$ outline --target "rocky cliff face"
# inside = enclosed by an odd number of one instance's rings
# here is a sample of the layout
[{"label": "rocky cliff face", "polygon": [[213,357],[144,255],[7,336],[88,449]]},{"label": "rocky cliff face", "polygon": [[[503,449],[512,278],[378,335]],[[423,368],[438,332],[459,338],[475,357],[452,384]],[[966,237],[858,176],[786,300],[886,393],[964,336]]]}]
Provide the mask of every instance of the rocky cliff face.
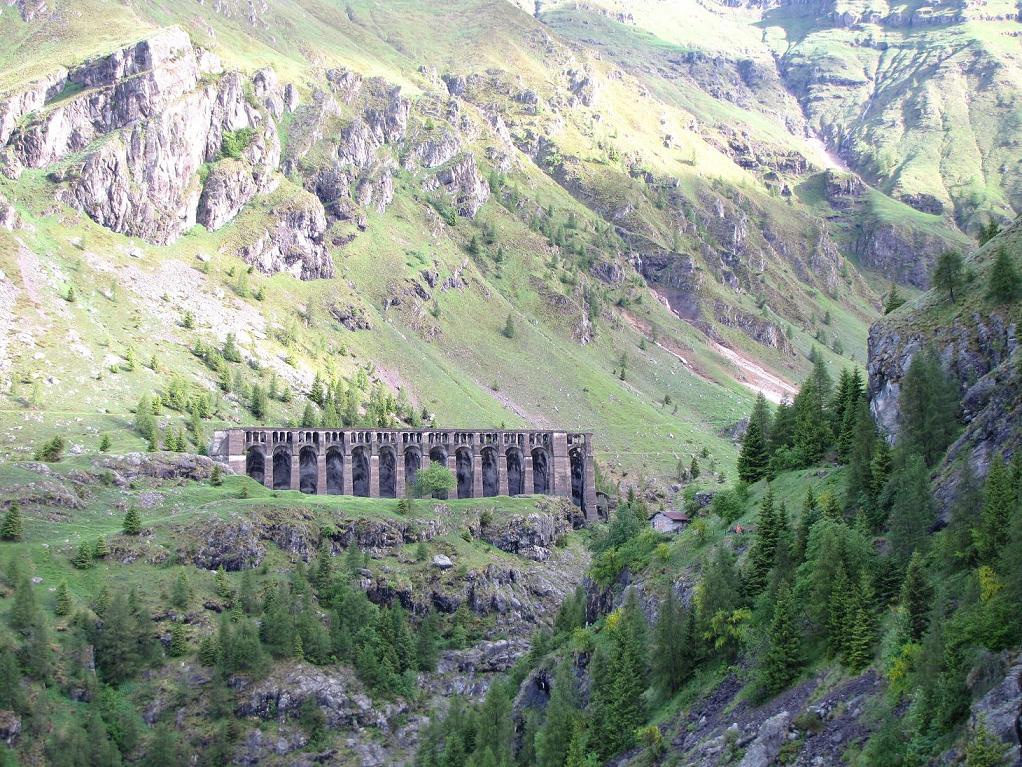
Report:
[{"label": "rocky cliff face", "polygon": [[[958,303],[951,306],[947,296],[932,291],[878,322],[871,328],[868,343],[868,372],[871,409],[879,425],[893,441],[900,428],[899,398],[902,380],[915,354],[929,346],[936,351],[944,367],[958,382],[961,395],[961,415],[965,425],[962,434],[949,449],[947,459],[949,465],[961,455],[967,456],[980,476],[984,476],[991,457],[998,454],[1009,457],[1022,447],[1022,434],[1019,429],[1022,406],[1022,378],[1016,361],[1019,350],[1018,328],[1014,306],[995,306],[985,298],[987,270],[996,250],[1003,246],[1012,248],[1022,232],[1022,225],[1017,223],[982,251],[968,266],[974,275],[969,286],[959,291]],[[937,495],[946,498],[952,489],[954,477],[942,476]]]}]

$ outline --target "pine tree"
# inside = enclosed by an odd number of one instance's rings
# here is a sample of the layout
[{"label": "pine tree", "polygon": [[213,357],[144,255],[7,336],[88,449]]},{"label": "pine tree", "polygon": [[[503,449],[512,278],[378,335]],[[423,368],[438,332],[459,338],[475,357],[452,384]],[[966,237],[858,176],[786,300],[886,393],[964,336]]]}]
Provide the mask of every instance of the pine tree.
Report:
[{"label": "pine tree", "polygon": [[1007,251],[1002,247],[998,252],[990,273],[987,297],[995,303],[1000,304],[1008,303],[1018,300],[1022,287],[1022,281]]},{"label": "pine tree", "polygon": [[633,590],[620,611],[620,619],[612,632],[611,639],[612,648],[611,661],[614,679],[612,687],[614,695],[613,718],[619,738],[619,750],[633,745],[636,729],[645,722],[646,714],[643,695],[647,686],[647,656],[646,621]]},{"label": "pine tree", "polygon": [[184,625],[178,622],[174,622],[171,627],[171,639],[169,649],[169,655],[172,657],[181,657],[187,654],[188,650],[188,643]]},{"label": "pine tree", "polygon": [[911,557],[901,592],[901,602],[908,616],[909,634],[912,641],[919,642],[926,631],[933,594],[923,563],[922,555],[917,550]]},{"label": "pine tree", "polygon": [[906,566],[914,550],[924,548],[928,542],[928,532],[936,517],[933,499],[930,489],[929,474],[921,458],[915,454],[902,458],[902,469],[894,472],[887,490],[890,500],[889,540],[893,559],[900,566]]},{"label": "pine tree", "polygon": [[217,569],[214,577],[216,594],[222,599],[229,603],[233,602],[234,596],[234,591],[230,583],[230,581],[222,564]]},{"label": "pine tree", "polygon": [[855,599],[847,638],[845,642],[844,662],[847,667],[854,672],[860,671],[870,664],[873,658],[877,632],[877,624],[875,596],[869,574],[864,570],[860,578],[858,590]]},{"label": "pine tree", "polygon": [[951,302],[956,303],[955,291],[960,288],[963,278],[963,260],[961,254],[956,251],[946,251],[938,257],[933,275],[931,280],[934,288],[947,293]]},{"label": "pine tree", "polygon": [[902,426],[898,445],[922,455],[927,466],[934,466],[941,457],[957,432],[959,402],[957,383],[944,371],[936,354],[930,347],[914,354],[902,381],[899,402]]},{"label": "pine tree", "polygon": [[109,548],[105,538],[100,537],[96,539],[93,548],[93,555],[94,559],[103,559],[109,555]]},{"label": "pine tree", "polygon": [[191,589],[185,571],[181,570],[171,585],[170,601],[173,606],[182,609],[186,608],[191,599]]},{"label": "pine tree", "polygon": [[818,357],[812,374],[802,386],[793,403],[793,446],[797,454],[800,466],[811,466],[821,459],[831,443],[832,435],[829,416],[825,404],[829,398],[830,382],[821,358]]},{"label": "pine tree", "polygon": [[653,683],[664,698],[671,698],[688,679],[692,671],[690,652],[693,648],[687,646],[686,628],[689,621],[689,615],[675,593],[671,587],[660,606],[660,610],[654,630],[651,664]]},{"label": "pine tree", "polygon": [[765,397],[760,393],[757,398],[750,420],[749,424],[742,441],[742,445],[738,461],[738,472],[741,480],[747,482],[755,482],[767,476],[769,466],[768,433],[769,413]]},{"label": "pine tree", "polygon": [[223,485],[223,476],[220,464],[214,463],[210,476],[210,485],[216,487]]},{"label": "pine tree", "polygon": [[797,677],[803,661],[802,657],[800,636],[794,599],[790,587],[784,585],[779,591],[768,635],[768,647],[759,670],[760,685],[765,695],[772,696],[784,689]]},{"label": "pine tree", "polygon": [[965,767],[1004,767],[1008,762],[1009,746],[989,731],[985,721],[980,721],[965,747]]},{"label": "pine tree", "polygon": [[513,339],[516,335],[516,329],[511,312],[507,316],[504,326],[501,332],[504,337],[508,339]]},{"label": "pine tree", "polygon": [[536,761],[537,767],[562,767],[566,760],[574,733],[581,716],[578,693],[573,668],[569,659],[564,659],[559,663],[555,672],[553,686],[545,714],[545,720],[535,735]]},{"label": "pine tree", "polygon": [[977,555],[980,563],[992,566],[997,563],[1001,549],[1008,538],[1010,521],[1012,513],[1018,505],[1017,490],[1013,483],[1011,470],[1006,466],[1000,457],[996,457],[991,463],[984,486],[983,501],[978,525],[973,531],[973,538]]},{"label": "pine tree", "polygon": [[808,487],[806,492],[798,525],[796,531],[793,549],[793,560],[796,566],[800,564],[805,560],[810,533],[813,525],[820,517],[820,511],[811,487]]},{"label": "pine tree", "polygon": [[99,451],[104,453],[107,452],[111,449],[111,439],[109,434],[104,433],[101,437],[98,449]]},{"label": "pine tree", "polygon": [[25,704],[25,697],[22,690],[21,673],[16,655],[12,649],[5,645],[0,647],[0,710],[5,710],[17,712],[21,712]]},{"label": "pine tree", "polygon": [[219,652],[216,640],[212,635],[207,635],[201,640],[197,654],[198,658],[201,664],[205,666],[214,666],[217,662]]},{"label": "pine tree", "polygon": [[71,596],[66,582],[61,582],[58,587],[56,594],[55,610],[55,614],[61,617],[65,617],[71,614],[73,607]]},{"label": "pine tree", "polygon": [[885,315],[889,314],[901,307],[907,301],[899,292],[896,285],[892,282],[889,290],[884,299],[884,308],[883,310]]},{"label": "pine tree", "polygon": [[876,502],[872,471],[879,436],[865,400],[859,399],[850,413],[854,416],[854,424],[851,431],[847,450],[848,466],[845,497],[846,510],[863,509],[871,523],[874,522]]},{"label": "pine tree", "polygon": [[23,540],[23,522],[19,504],[15,500],[8,508],[4,516],[3,522],[0,526],[0,540],[15,542]]},{"label": "pine tree", "polygon": [[22,574],[16,581],[14,589],[13,602],[8,616],[8,620],[12,629],[24,636],[28,636],[31,632],[41,625],[41,616],[31,581],[27,575]]},{"label": "pine tree", "polygon": [[755,596],[762,592],[767,583],[770,572],[773,567],[776,553],[778,529],[773,488],[769,486],[762,502],[755,532],[755,539],[749,554],[749,561],[745,578],[746,589],[750,596]]},{"label": "pine tree", "polygon": [[72,565],[78,569],[87,569],[91,567],[93,563],[93,547],[83,540],[78,546],[75,554],[72,560]]},{"label": "pine tree", "polygon": [[143,439],[151,443],[156,439],[156,422],[150,398],[147,396],[143,396],[136,407],[135,416],[135,429]]},{"label": "pine tree", "polygon": [[122,530],[125,535],[129,535],[136,536],[141,534],[142,528],[141,518],[138,509],[132,505],[127,511],[123,520]]},{"label": "pine tree", "polygon": [[439,654],[438,643],[440,637],[436,613],[431,609],[421,622],[416,633],[416,647],[415,651],[417,666],[420,671],[431,672],[435,670]]}]

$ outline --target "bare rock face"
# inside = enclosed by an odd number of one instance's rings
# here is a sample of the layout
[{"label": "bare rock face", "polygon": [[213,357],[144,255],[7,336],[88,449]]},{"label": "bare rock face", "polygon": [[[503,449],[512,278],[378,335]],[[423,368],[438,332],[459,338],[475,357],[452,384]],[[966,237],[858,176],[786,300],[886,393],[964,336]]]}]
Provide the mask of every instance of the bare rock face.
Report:
[{"label": "bare rock face", "polygon": [[[254,195],[272,188],[272,173],[279,162],[280,149],[275,129],[245,100],[244,82],[238,74],[229,74],[216,83],[184,96],[152,119],[137,123],[126,136],[109,141],[86,160],[68,198],[102,226],[158,244],[169,244],[197,222],[217,229],[233,217]],[[197,174],[201,164],[218,160],[227,133],[242,132],[251,137],[238,162],[209,172],[212,184],[208,195],[201,191]]]},{"label": "bare rock face", "polygon": [[20,227],[20,218],[15,209],[4,196],[0,193],[0,228],[12,231]]},{"label": "bare rock face", "polygon": [[877,271],[889,279],[918,288],[929,287],[929,279],[937,255],[956,245],[920,230],[900,228],[891,223],[867,219],[863,223],[853,245],[853,251],[864,266]]},{"label": "bare rock face", "polygon": [[48,6],[46,0],[7,0],[7,4],[15,6],[20,14],[23,21],[30,22],[48,12]]},{"label": "bare rock face", "polygon": [[[231,220],[252,197],[273,190],[281,148],[272,118],[296,106],[296,93],[280,85],[272,70],[262,70],[253,77],[249,94],[243,77],[235,72],[207,82],[203,77],[221,73],[218,59],[192,45],[188,34],[176,27],[156,32],[144,40],[33,83],[26,90],[0,101],[0,162],[6,175],[16,177],[22,167],[45,167],[100,141],[99,148],[58,176],[70,183],[59,197],[109,229],[157,244],[169,244],[198,222],[214,230]],[[211,163],[204,188],[199,170]],[[29,113],[39,115],[18,126]]]},{"label": "bare rock face", "polygon": [[329,727],[375,727],[386,733],[390,731],[389,714],[397,713],[392,703],[381,710],[377,709],[350,673],[325,670],[301,664],[287,673],[276,672],[244,694],[237,711],[239,716],[254,716],[266,720],[275,718],[282,722],[297,716],[302,704],[311,697],[323,712]]},{"label": "bare rock face", "polygon": [[67,82],[68,73],[66,69],[61,68],[52,74],[29,84],[25,90],[0,98],[0,145],[6,145],[19,122],[25,115],[42,108],[45,103],[53,99],[63,91]]},{"label": "bare rock face", "polygon": [[418,167],[433,168],[440,166],[454,158],[460,150],[461,145],[456,135],[446,130],[441,135],[430,137],[415,145],[408,154],[404,163],[406,168],[413,169]]},{"label": "bare rock face", "polygon": [[971,706],[971,724],[977,727],[981,722],[995,735],[1011,747],[1007,764],[1016,767],[1022,767],[1022,704],[1022,663],[1016,663],[1010,668],[1002,681]]},{"label": "bare rock face", "polygon": [[423,186],[430,191],[441,189],[451,197],[460,215],[473,218],[488,199],[490,194],[489,185],[478,169],[473,156],[467,153],[454,161],[440,168],[434,175],[423,182]]},{"label": "bare rock face", "polygon": [[39,117],[24,127],[14,131],[10,138],[21,163],[27,167],[44,167],[72,152],[81,150],[98,137],[138,121],[155,117],[172,103],[195,88],[206,67],[219,67],[216,62],[208,61],[197,53],[185,32],[178,28],[170,28],[128,47],[86,63],[70,71],[63,82],[52,82],[45,95],[52,100],[66,93],[76,94],[43,108]]},{"label": "bare rock face", "polygon": [[266,274],[287,272],[300,279],[306,280],[333,276],[333,264],[323,242],[323,235],[327,226],[325,211],[319,200],[311,194],[304,193],[300,198],[289,201],[273,212],[275,222],[265,229],[255,242],[241,250],[241,258]]}]

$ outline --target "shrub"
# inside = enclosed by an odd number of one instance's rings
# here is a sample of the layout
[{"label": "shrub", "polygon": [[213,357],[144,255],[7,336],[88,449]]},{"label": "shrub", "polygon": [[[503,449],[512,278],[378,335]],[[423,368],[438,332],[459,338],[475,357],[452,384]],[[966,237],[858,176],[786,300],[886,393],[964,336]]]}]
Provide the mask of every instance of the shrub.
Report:
[{"label": "shrub", "polygon": [[221,146],[221,152],[222,156],[234,159],[240,159],[243,152],[250,145],[254,135],[254,129],[250,128],[242,128],[234,131],[228,131],[223,134]]},{"label": "shrub", "polygon": [[57,435],[37,449],[34,455],[35,460],[46,462],[57,462],[61,460],[66,444],[64,439],[59,435]]},{"label": "shrub", "polygon": [[456,481],[452,472],[444,465],[437,463],[432,463],[427,467],[416,471],[415,488],[419,496],[429,497],[435,493],[453,490],[456,486]]}]

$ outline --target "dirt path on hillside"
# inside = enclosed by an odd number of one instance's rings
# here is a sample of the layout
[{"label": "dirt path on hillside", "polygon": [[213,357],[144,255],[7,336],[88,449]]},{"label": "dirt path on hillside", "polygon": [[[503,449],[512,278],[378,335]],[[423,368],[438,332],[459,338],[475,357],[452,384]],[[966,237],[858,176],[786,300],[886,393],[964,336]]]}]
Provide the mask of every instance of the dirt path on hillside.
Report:
[{"label": "dirt path on hillside", "polygon": [[[703,380],[712,383],[717,383],[701,370],[684,355],[693,353],[670,338],[663,339],[657,338],[655,345],[679,361],[687,370]],[[619,311],[623,319],[635,330],[641,334],[648,337],[650,330],[650,324],[621,308]]]},{"label": "dirt path on hillside", "polygon": [[739,372],[735,380],[748,388],[764,395],[766,399],[776,404],[786,398],[790,399],[794,397],[797,392],[797,388],[780,377],[768,371],[754,361],[740,353],[715,341],[711,341],[712,347],[723,357],[735,366]]},{"label": "dirt path on hillside", "polygon": [[[707,341],[716,352],[737,369],[733,380],[758,393],[762,392],[766,399],[776,404],[786,398],[791,399],[797,392],[797,388],[780,376],[769,371],[747,356],[707,337]],[[685,350],[669,338],[665,341],[657,340],[656,344],[676,358],[692,372],[704,380],[715,383],[717,382],[686,359],[682,354]],[[622,308],[619,313],[634,329],[646,336],[649,332],[649,324]],[[677,316],[666,297],[653,290],[652,294]]]}]

